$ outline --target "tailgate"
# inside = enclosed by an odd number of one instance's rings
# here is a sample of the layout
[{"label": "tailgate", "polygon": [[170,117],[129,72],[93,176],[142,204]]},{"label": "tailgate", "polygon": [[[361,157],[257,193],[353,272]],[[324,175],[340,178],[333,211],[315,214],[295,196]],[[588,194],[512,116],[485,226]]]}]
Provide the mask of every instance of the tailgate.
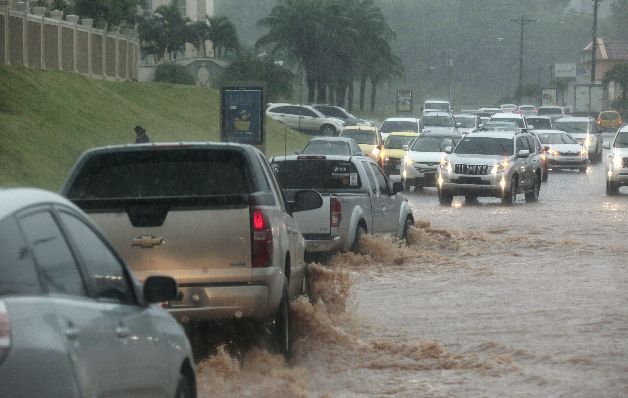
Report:
[{"label": "tailgate", "polygon": [[90,215],[101,228],[115,248],[132,270],[135,276],[142,281],[151,275],[167,275],[175,278],[178,283],[204,283],[249,282],[251,278],[251,244],[249,206],[240,206],[227,208],[190,210],[184,209],[172,209],[168,211],[162,224],[158,226],[144,227],[134,226],[127,211],[107,213],[91,213]]},{"label": "tailgate", "polygon": [[307,235],[327,235],[331,234],[330,215],[330,194],[321,194],[323,200],[323,204],[320,208],[312,210],[298,212],[293,214],[293,217],[297,225],[303,236],[307,239]]}]

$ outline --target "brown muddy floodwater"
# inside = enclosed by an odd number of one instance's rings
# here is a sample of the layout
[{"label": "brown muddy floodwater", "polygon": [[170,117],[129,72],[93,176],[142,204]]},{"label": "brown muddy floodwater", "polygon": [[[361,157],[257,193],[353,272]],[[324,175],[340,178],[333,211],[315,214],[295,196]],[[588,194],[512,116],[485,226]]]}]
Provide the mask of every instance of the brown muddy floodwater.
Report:
[{"label": "brown muddy floodwater", "polygon": [[[515,207],[502,207],[496,199],[482,199],[476,204],[465,204],[463,198],[455,198],[452,207],[439,207],[434,189],[407,194],[417,221],[406,248],[387,236],[367,236],[362,254],[343,253],[334,257],[328,265],[310,264],[313,304],[303,297],[292,304],[296,342],[294,359],[286,365],[280,356],[270,354],[258,345],[247,346],[234,343],[208,349],[211,353],[199,359],[199,385],[201,397],[532,397],[628,397],[628,188],[614,198],[604,193],[604,162],[591,166],[587,174],[550,172],[549,182],[542,186],[539,204],[524,204],[522,195]],[[245,334],[246,330],[235,331],[234,336]]]}]

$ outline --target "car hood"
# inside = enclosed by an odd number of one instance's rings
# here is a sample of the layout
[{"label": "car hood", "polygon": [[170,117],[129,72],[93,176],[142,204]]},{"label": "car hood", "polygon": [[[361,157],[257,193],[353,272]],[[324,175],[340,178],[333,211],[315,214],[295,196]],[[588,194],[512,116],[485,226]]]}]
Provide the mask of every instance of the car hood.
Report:
[{"label": "car hood", "polygon": [[442,160],[444,156],[444,152],[427,152],[409,151],[407,156],[415,162],[420,163],[438,163]]},{"label": "car hood", "polygon": [[459,132],[458,128],[452,127],[428,126],[425,126],[423,133],[428,132],[434,133],[437,134],[458,134]]},{"label": "car hood", "polygon": [[579,144],[550,144],[552,145],[548,145],[551,149],[562,153],[567,152],[580,153],[581,149],[582,151],[582,146]]},{"label": "car hood", "polygon": [[449,161],[454,164],[458,163],[480,165],[493,165],[503,161],[511,158],[507,157],[498,155],[490,155],[468,154],[454,154],[449,154]]}]

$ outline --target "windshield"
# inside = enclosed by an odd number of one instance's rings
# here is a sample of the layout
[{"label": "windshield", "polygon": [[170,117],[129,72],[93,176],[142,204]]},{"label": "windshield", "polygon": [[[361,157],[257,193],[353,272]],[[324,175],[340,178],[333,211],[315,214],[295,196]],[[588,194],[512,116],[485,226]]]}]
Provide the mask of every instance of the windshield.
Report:
[{"label": "windshield", "polygon": [[456,123],[460,123],[461,127],[466,128],[475,128],[475,118],[471,117],[455,117]]},{"label": "windshield", "polygon": [[569,135],[565,133],[541,133],[537,134],[539,141],[543,144],[577,144],[577,141],[575,140]]},{"label": "windshield", "polygon": [[510,138],[477,137],[468,136],[462,139],[455,148],[454,153],[459,154],[497,155],[506,156],[511,156],[514,152],[514,140]]},{"label": "windshield", "polygon": [[615,139],[613,146],[616,148],[628,148],[628,131],[624,132],[622,132],[618,133]]},{"label": "windshield", "polygon": [[589,121],[565,121],[558,119],[553,126],[557,129],[562,130],[568,133],[575,134],[581,134],[589,132]]},{"label": "windshield", "polygon": [[541,118],[526,118],[528,125],[532,125],[535,129],[551,129],[551,122],[549,119]]},{"label": "windshield", "polygon": [[380,132],[387,134],[393,132],[405,132],[410,131],[418,133],[418,123],[413,121],[384,121],[380,128]]},{"label": "windshield", "polygon": [[342,137],[351,138],[355,140],[359,144],[377,145],[376,139],[376,136],[374,132],[364,131],[366,130],[348,129],[344,129],[341,134]]},{"label": "windshield", "polygon": [[449,111],[449,105],[446,103],[426,102],[424,106],[424,109],[435,110],[445,111]]},{"label": "windshield", "polygon": [[304,149],[302,153],[305,154],[315,154],[338,155],[351,155],[350,147],[347,142],[329,141],[311,141]]},{"label": "windshield", "polygon": [[279,182],[280,186],[284,189],[302,189],[325,190],[350,189],[359,189],[361,186],[361,181],[357,170],[353,162],[336,160],[297,159],[285,161],[279,160],[274,161],[271,166]]},{"label": "windshield", "polygon": [[522,128],[526,127],[525,126],[524,121],[522,118],[507,118],[505,117],[503,118],[499,117],[501,118],[496,118],[490,121],[493,122],[509,122],[514,123],[517,127]]},{"label": "windshield", "polygon": [[438,127],[454,127],[453,120],[452,116],[435,116],[427,115],[422,118],[423,123],[425,126]]},{"label": "windshield", "polygon": [[444,152],[445,148],[448,146],[454,147],[458,140],[453,138],[448,137],[424,136],[419,136],[412,145],[411,150],[418,152]]},{"label": "windshield", "polygon": [[384,148],[389,149],[402,149],[404,144],[405,145],[409,145],[412,141],[416,139],[416,136],[398,136],[393,135],[389,136],[385,143]]}]

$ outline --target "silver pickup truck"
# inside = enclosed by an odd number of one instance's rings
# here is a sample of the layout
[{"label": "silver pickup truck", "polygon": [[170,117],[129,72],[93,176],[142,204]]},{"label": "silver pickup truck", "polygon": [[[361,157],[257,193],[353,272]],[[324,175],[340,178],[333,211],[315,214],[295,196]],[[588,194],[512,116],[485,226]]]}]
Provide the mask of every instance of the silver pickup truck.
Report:
[{"label": "silver pickup truck", "polygon": [[288,301],[305,290],[304,240],[293,218],[293,212],[313,209],[322,205],[321,195],[312,191],[298,192],[294,201],[287,205],[271,170],[262,153],[250,145],[212,143],[177,143],[116,146],[93,149],[83,154],[73,168],[60,193],[87,212],[102,229],[140,281],[152,275],[167,275],[176,279],[181,293],[178,300],[163,304],[183,324],[191,320],[217,320],[246,318],[256,320],[273,334],[272,343],[287,356],[290,350]]},{"label": "silver pickup truck", "polygon": [[308,254],[329,253],[359,249],[360,238],[363,233],[389,233],[401,238],[405,238],[409,227],[415,222],[408,200],[399,194],[403,189],[403,183],[399,182],[392,184],[378,165],[371,158],[359,156],[306,155],[274,157],[270,159],[271,166],[288,200],[291,201],[295,193],[304,189],[317,190],[323,196],[323,206],[314,210],[306,211],[295,214],[295,219],[306,241],[306,250]]}]

